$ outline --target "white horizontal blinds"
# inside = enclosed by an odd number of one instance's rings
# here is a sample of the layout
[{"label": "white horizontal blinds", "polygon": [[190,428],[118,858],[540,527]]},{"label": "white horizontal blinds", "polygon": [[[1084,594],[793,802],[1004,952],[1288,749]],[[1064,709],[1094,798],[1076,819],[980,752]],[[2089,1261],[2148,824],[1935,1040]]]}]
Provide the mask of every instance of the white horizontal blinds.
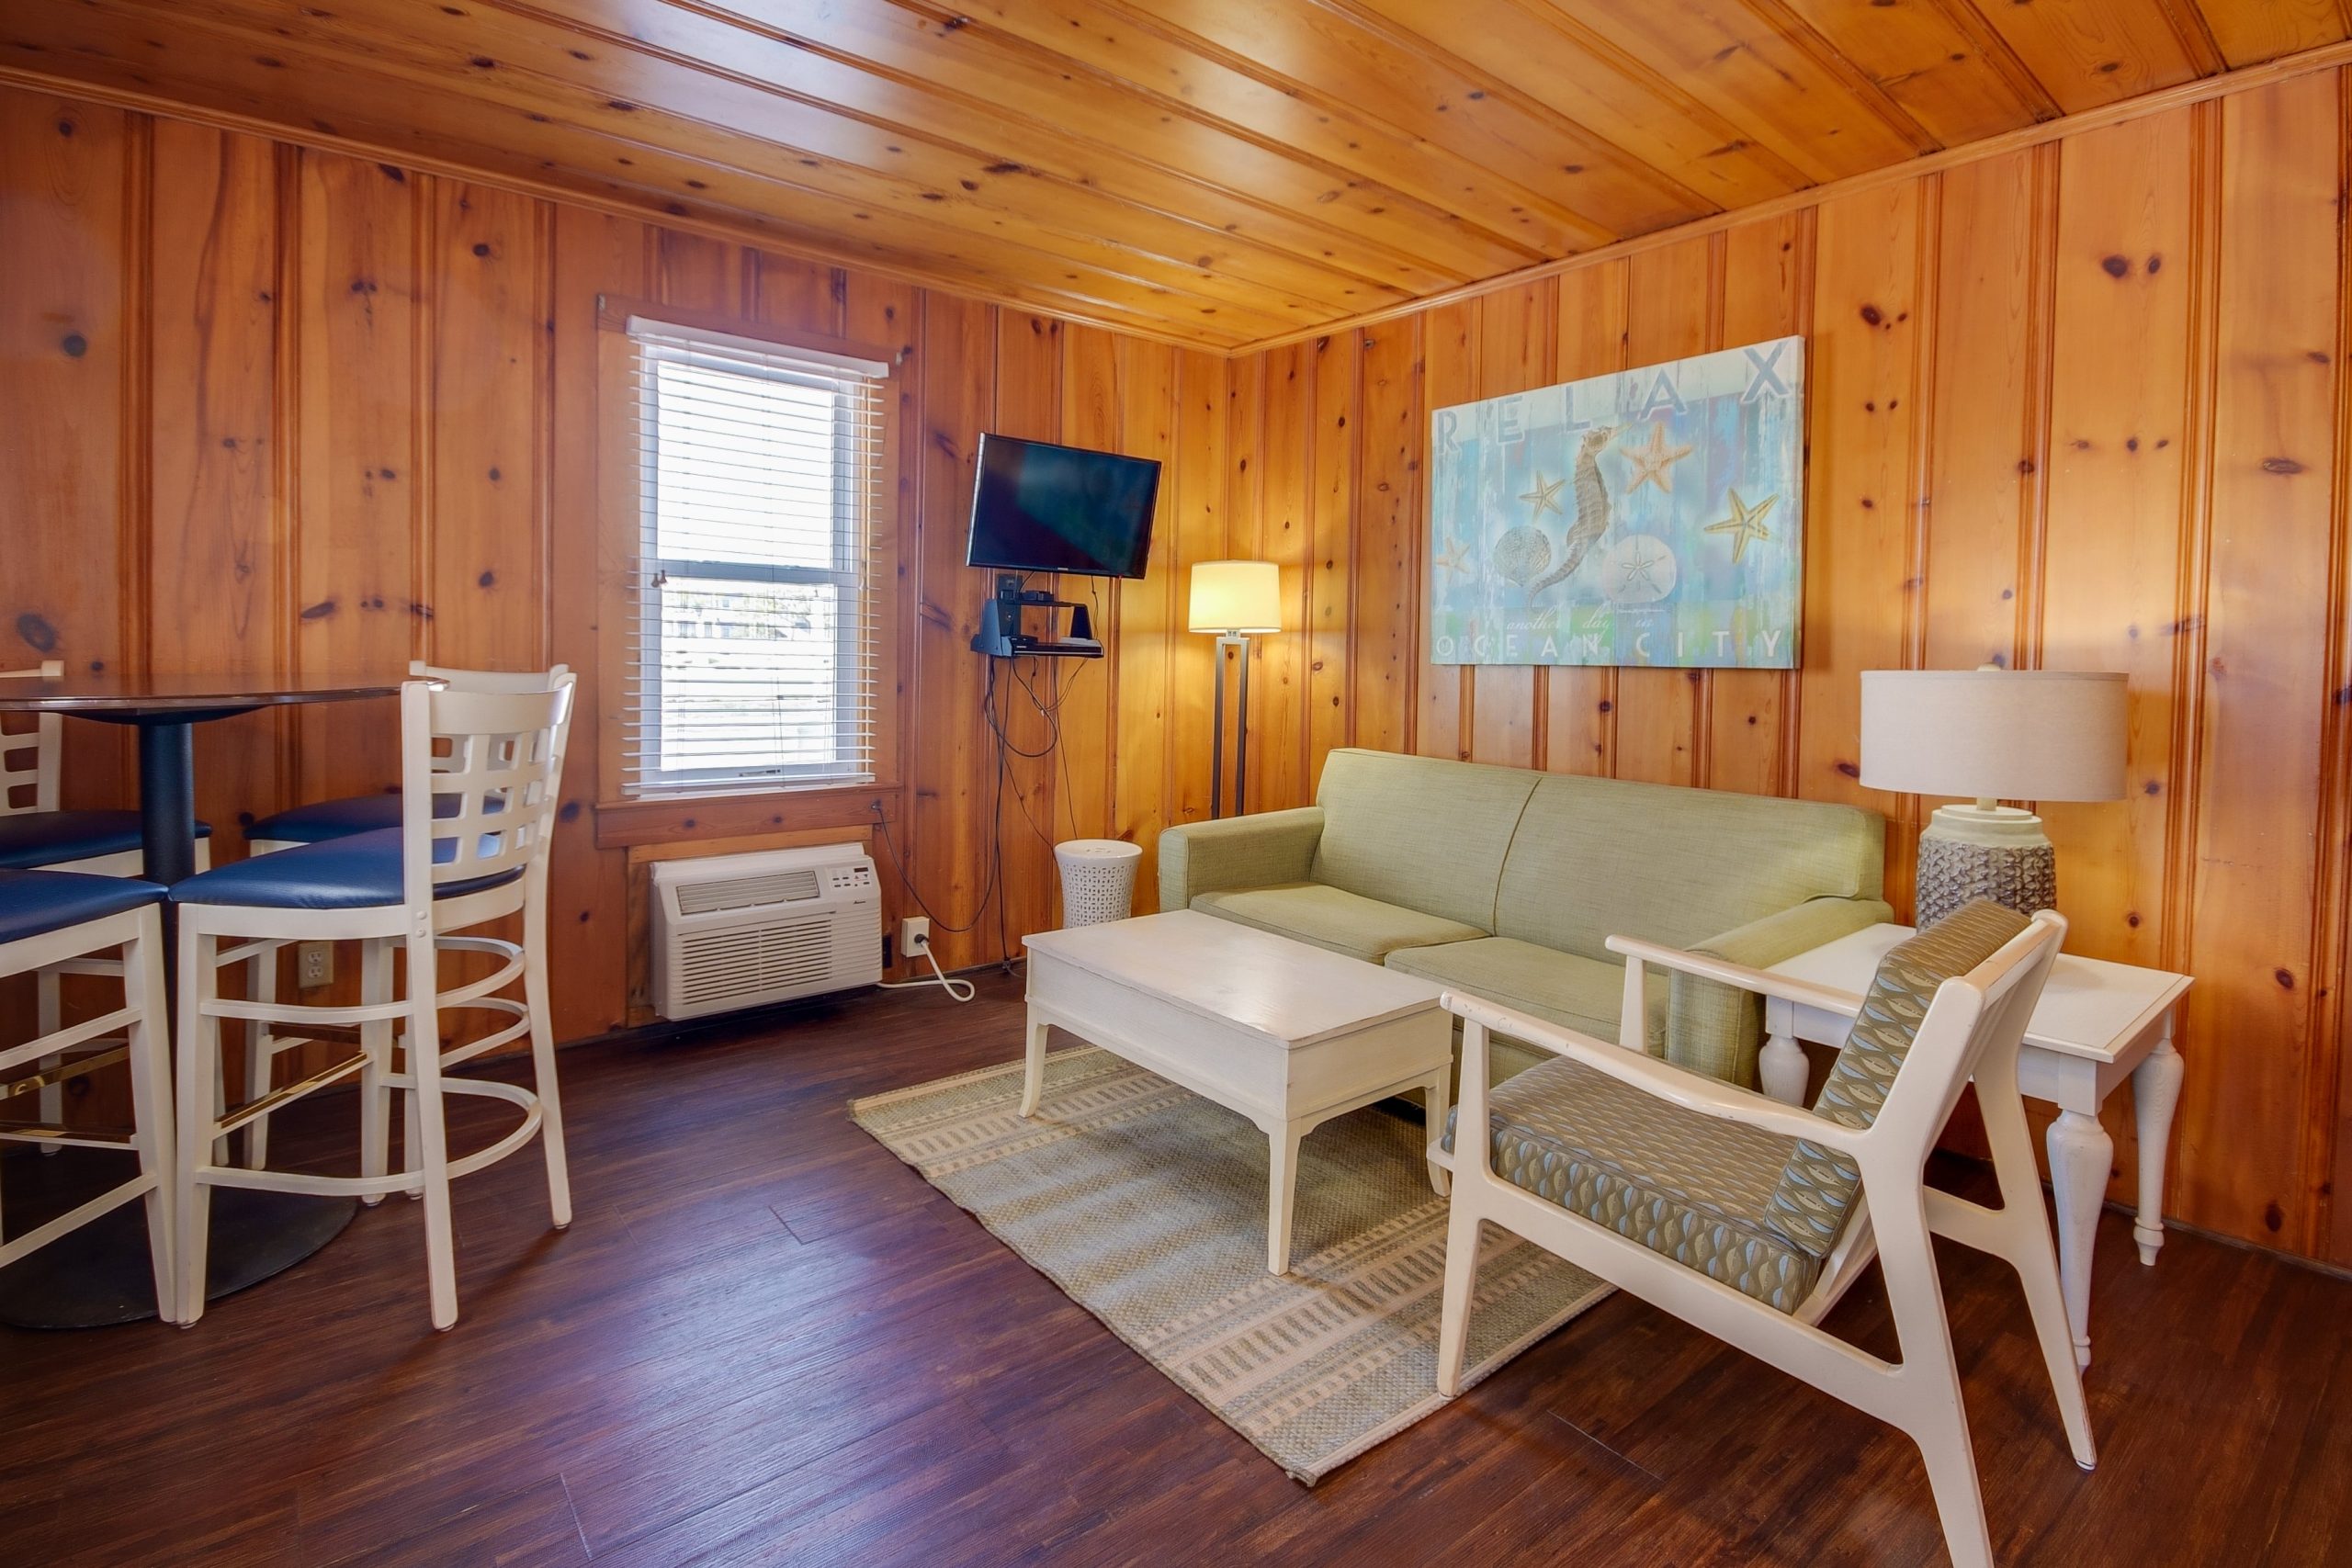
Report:
[{"label": "white horizontal blinds", "polygon": [[875,713],[873,517],[881,498],[885,365],[629,318],[635,440],[642,502],[641,541],[632,580],[637,612],[628,680],[624,791],[628,796],[710,794],[870,781]]}]

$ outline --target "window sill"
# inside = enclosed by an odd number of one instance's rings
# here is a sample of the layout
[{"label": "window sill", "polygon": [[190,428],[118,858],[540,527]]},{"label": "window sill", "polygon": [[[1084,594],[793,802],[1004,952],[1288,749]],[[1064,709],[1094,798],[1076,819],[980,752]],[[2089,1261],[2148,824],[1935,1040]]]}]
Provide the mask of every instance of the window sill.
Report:
[{"label": "window sill", "polygon": [[872,828],[877,806],[887,820],[898,821],[901,785],[879,781],[865,784],[752,793],[597,803],[594,807],[595,842],[600,849],[823,829]]}]

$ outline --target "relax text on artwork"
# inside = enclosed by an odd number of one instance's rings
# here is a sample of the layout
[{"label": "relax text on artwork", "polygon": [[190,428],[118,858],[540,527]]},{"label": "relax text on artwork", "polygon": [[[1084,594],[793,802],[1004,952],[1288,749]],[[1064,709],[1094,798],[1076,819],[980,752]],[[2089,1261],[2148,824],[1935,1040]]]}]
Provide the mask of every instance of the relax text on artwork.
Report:
[{"label": "relax text on artwork", "polygon": [[1793,336],[1433,412],[1430,655],[1437,663],[1792,668],[1797,665],[1803,534],[1803,338]]}]

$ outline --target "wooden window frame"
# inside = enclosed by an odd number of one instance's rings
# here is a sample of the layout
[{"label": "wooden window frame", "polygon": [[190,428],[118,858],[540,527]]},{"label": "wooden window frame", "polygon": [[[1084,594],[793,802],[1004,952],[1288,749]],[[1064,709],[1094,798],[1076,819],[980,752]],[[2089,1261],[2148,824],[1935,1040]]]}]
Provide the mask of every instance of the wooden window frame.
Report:
[{"label": "wooden window frame", "polygon": [[637,404],[631,385],[634,351],[626,329],[631,316],[771,344],[782,350],[808,350],[888,364],[899,375],[901,356],[894,348],[819,333],[780,330],[737,316],[603,294],[597,299],[595,431],[599,671],[595,697],[600,705],[595,840],[600,849],[813,829],[873,827],[877,816],[895,824],[901,807],[904,715],[898,695],[903,657],[900,596],[894,591],[902,545],[899,474],[904,434],[896,387],[881,397],[880,481],[869,526],[874,659],[873,779],[849,784],[625,799],[616,793],[626,773],[632,605],[628,587],[643,531],[642,494],[634,434]]}]

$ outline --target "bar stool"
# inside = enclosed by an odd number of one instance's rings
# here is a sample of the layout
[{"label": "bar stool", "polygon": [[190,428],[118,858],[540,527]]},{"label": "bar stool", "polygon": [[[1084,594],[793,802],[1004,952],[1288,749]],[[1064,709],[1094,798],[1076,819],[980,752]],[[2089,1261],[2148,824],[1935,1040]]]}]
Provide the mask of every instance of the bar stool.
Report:
[{"label": "bar stool", "polygon": [[68,1052],[102,1052],[74,1063],[76,1073],[125,1065],[131,1079],[133,1123],[127,1134],[91,1129],[64,1129],[47,1117],[36,1124],[0,1121],[0,1140],[100,1148],[129,1148],[137,1155],[138,1175],[0,1247],[2,1267],[135,1199],[144,1199],[159,1316],[175,1322],[183,1316],[174,1264],[173,1190],[174,1155],[168,1094],[159,908],[164,889],[141,881],[76,874],[0,869],[0,978],[118,950],[123,1006],[70,1028],[43,1027],[30,1042],[0,1051],[0,1100],[22,1097],[48,1075],[6,1082],[11,1070]]},{"label": "bar stool", "polygon": [[[246,831],[248,854],[259,855],[401,826],[401,795],[389,792],[311,802],[257,820]],[[432,666],[422,660],[411,660],[412,677],[442,682],[450,690],[501,694],[543,694],[573,678],[560,662],[546,671],[514,672]],[[296,1042],[280,1040],[256,1026],[246,1044],[247,1100],[264,1100],[274,1085],[276,1058]],[[248,974],[247,993],[251,1000],[275,1002],[278,976],[275,953],[283,943],[267,943]],[[244,1140],[245,1163],[254,1169],[266,1167],[270,1131],[266,1114],[247,1123]],[[435,798],[435,810],[446,817],[456,808],[455,796]],[[544,919],[544,880],[538,884],[539,919]]]},{"label": "bar stool", "polygon": [[[205,1254],[209,1193],[216,1186],[371,1198],[403,1190],[422,1197],[432,1323],[447,1330],[458,1318],[449,1183],[541,1138],[555,1228],[571,1221],[548,993],[543,885],[573,686],[567,673],[547,693],[459,692],[413,681],[402,688],[401,825],[249,858],[179,883],[170,895],[180,912],[177,1253],[187,1323],[200,1317]],[[360,1084],[360,1175],[339,1177],[229,1166],[213,1145],[222,1135],[356,1073]],[[221,998],[217,982],[221,944],[324,939],[362,942],[361,1002],[330,1006]],[[300,1043],[304,1027],[357,1026],[358,1054],[228,1112],[204,1110],[220,1059],[221,1021],[254,1021]],[[506,1100],[522,1110],[521,1124],[474,1154],[448,1157],[444,1095],[469,1094]],[[445,1070],[527,1033],[531,1043],[533,1087],[445,1076]],[[444,1052],[438,1043],[442,1010],[486,1010],[514,1021]],[[441,950],[491,953],[503,962],[493,974],[440,992],[436,958]],[[417,1133],[403,1171],[388,1170],[390,1096],[405,1092]],[[518,913],[526,918],[522,944],[465,931]],[[401,986],[393,986],[394,953],[405,956]],[[520,980],[523,999],[493,995]],[[406,1048],[395,1055],[396,1026]]]},{"label": "bar stool", "polygon": [[[0,869],[40,869],[138,877],[142,872],[141,813],[129,809],[61,809],[62,718],[55,713],[40,713],[30,729],[0,733]],[[63,662],[51,660],[35,668],[0,671],[0,679],[62,679]],[[209,824],[196,824],[198,869],[209,863]]]},{"label": "bar stool", "polygon": [[[62,718],[55,713],[40,713],[30,729],[0,733],[0,869],[58,871],[135,878],[144,874],[141,813],[130,809],[61,809]],[[37,1028],[42,1035],[57,1032],[62,1013],[62,976],[68,973],[119,976],[116,960],[81,959],[39,969],[35,981]],[[0,680],[58,680],[64,674],[62,661],[50,660],[32,668],[0,671]],[[62,1078],[40,1090],[40,1115],[44,1122],[58,1123],[62,1118]],[[209,865],[209,824],[196,823],[195,863],[199,871]],[[54,1076],[61,1061],[51,1058],[40,1064],[42,1076]],[[58,1145],[43,1144],[45,1154],[55,1154]]]},{"label": "bar stool", "polygon": [[[259,854],[401,825],[401,795],[379,793],[304,804],[254,821],[245,832],[249,854]],[[546,672],[511,672],[431,666],[422,660],[411,661],[411,677],[441,681],[451,690],[499,694],[547,693],[568,676],[568,667],[560,662]]]}]

